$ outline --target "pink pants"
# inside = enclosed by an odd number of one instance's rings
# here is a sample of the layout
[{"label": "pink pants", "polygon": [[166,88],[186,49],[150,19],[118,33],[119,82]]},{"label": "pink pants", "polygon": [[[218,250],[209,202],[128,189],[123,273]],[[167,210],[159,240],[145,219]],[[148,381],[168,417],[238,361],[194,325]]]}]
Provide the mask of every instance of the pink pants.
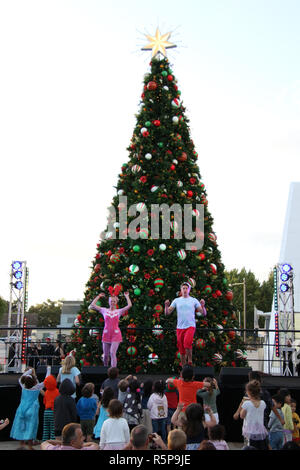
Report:
[{"label": "pink pants", "polygon": [[117,365],[117,358],[116,356],[117,352],[120,342],[115,342],[109,343],[103,342],[102,344],[103,348],[104,358],[103,357],[104,366],[108,366],[109,364],[109,357],[111,362],[111,367],[116,367]]}]

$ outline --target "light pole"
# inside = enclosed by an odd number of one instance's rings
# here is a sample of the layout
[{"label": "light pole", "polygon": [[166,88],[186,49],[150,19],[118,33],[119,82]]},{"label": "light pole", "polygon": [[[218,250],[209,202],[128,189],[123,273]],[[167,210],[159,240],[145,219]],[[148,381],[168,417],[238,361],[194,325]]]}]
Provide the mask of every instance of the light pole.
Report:
[{"label": "light pole", "polygon": [[233,283],[228,285],[231,287],[234,286],[243,285],[243,304],[244,314],[243,312],[244,318],[244,344],[246,341],[246,304],[246,280],[244,277],[243,282],[237,283]]}]

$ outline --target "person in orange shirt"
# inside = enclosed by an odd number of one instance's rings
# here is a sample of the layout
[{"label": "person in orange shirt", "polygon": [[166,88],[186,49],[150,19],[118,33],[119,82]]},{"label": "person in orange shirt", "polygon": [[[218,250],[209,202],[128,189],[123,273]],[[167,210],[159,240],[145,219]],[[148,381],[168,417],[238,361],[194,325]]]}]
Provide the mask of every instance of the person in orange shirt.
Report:
[{"label": "person in orange shirt", "polygon": [[172,378],[168,378],[166,382],[173,385],[177,389],[179,393],[179,402],[183,404],[183,412],[189,404],[193,403],[197,403],[196,394],[198,389],[202,389],[204,385],[203,382],[198,381],[194,381],[194,372],[193,367],[189,365],[185,365],[182,370],[181,374],[181,378],[177,379]]},{"label": "person in orange shirt", "polygon": [[43,435],[42,440],[44,441],[50,439],[55,439],[54,422],[54,402],[55,398],[59,395],[59,391],[57,385],[56,379],[53,375],[49,375],[44,381],[44,386],[46,389],[46,391],[40,391],[43,396],[43,402],[45,406],[43,418]]}]

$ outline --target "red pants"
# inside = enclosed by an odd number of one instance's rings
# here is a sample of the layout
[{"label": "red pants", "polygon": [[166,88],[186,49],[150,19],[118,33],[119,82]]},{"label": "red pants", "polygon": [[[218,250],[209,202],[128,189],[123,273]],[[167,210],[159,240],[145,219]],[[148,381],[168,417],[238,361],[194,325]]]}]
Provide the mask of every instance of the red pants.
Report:
[{"label": "red pants", "polygon": [[177,329],[177,344],[180,354],[185,354],[187,348],[188,349],[192,349],[192,345],[195,331],[196,327],[190,327],[186,329]]}]

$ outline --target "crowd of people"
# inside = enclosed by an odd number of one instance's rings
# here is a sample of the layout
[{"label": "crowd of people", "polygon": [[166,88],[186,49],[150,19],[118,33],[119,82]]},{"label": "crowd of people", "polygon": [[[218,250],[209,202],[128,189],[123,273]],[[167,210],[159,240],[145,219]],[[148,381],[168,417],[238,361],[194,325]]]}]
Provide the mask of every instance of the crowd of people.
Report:
[{"label": "crowd of people", "polygon": [[[185,364],[179,378],[170,378],[165,381],[150,378],[141,383],[136,376],[129,375],[121,379],[117,367],[108,368],[108,377],[101,385],[99,394],[95,394],[95,384],[91,382],[82,384],[80,370],[76,367],[74,358],[71,353],[65,357],[59,370],[57,377],[51,374],[51,366],[47,366],[46,376],[43,382],[39,382],[34,367],[27,368],[19,380],[22,391],[21,399],[11,426],[10,437],[19,441],[19,449],[33,449],[36,442],[39,425],[40,394],[44,405],[42,426],[43,430],[41,446],[41,450],[155,450],[230,450],[226,438],[226,430],[219,417],[217,397],[221,394],[216,378],[206,377],[201,381],[195,381],[193,365]],[[297,411],[297,404],[288,389],[281,389],[272,396],[261,386],[261,376],[259,372],[251,371],[245,389],[245,394],[237,410],[233,415],[233,419],[241,420],[242,426],[241,430],[244,441],[243,450],[269,450],[292,449],[300,450],[300,421]],[[7,418],[0,426],[0,430],[11,424]]]}]

